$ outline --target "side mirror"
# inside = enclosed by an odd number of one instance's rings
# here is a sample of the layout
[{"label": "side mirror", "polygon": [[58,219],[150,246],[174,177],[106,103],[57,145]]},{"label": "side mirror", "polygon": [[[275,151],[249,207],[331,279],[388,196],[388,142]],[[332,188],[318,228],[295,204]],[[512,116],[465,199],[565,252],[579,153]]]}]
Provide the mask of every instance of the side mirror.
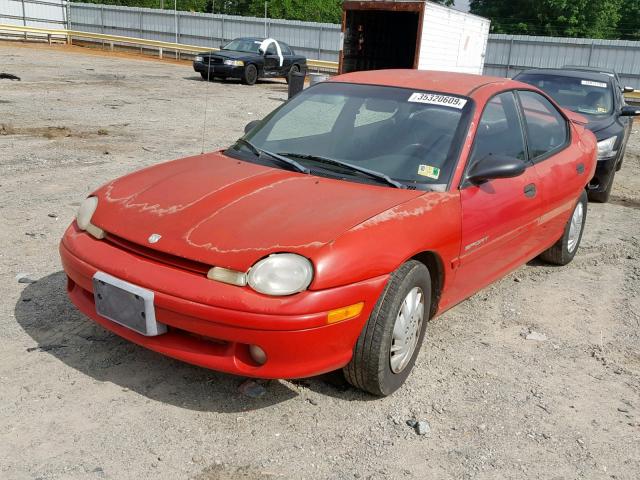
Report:
[{"label": "side mirror", "polygon": [[224,45],[220,45],[219,48],[220,50],[224,49]]},{"label": "side mirror", "polygon": [[639,116],[640,114],[640,107],[628,106],[624,106],[621,111],[621,116],[629,117],[632,116]]},{"label": "side mirror", "polygon": [[246,134],[253,130],[257,125],[261,123],[261,120],[254,120],[246,124],[246,125],[244,129],[245,134]]},{"label": "side mirror", "polygon": [[265,54],[266,56],[266,52],[261,48],[259,48],[258,51],[259,54],[264,56]]},{"label": "side mirror", "polygon": [[467,180],[474,184],[479,184],[492,179],[507,178],[512,178],[522,175],[526,169],[525,163],[519,159],[502,156],[487,155],[473,165],[468,173]]},{"label": "side mirror", "polygon": [[623,87],[623,92],[626,93],[632,93],[636,90],[632,87],[626,86]]}]

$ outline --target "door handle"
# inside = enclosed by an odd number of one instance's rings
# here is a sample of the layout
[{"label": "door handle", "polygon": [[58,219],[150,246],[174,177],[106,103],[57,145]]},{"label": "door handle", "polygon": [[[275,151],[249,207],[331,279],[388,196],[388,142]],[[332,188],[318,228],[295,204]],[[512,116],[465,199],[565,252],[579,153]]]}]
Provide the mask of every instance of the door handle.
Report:
[{"label": "door handle", "polygon": [[527,185],[524,188],[524,193],[526,197],[531,198],[535,197],[537,192],[536,185],[532,183]]},{"label": "door handle", "polygon": [[579,163],[576,167],[576,170],[579,175],[583,174],[585,170],[584,164],[583,163]]}]

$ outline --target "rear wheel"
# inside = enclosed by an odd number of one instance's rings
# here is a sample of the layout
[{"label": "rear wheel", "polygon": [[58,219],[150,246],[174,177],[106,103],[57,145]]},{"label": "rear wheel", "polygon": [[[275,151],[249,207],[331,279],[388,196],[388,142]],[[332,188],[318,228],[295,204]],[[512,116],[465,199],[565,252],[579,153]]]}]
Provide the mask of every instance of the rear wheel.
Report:
[{"label": "rear wheel", "polygon": [[559,265],[566,265],[572,261],[578,249],[582,236],[586,219],[588,201],[586,191],[583,191],[566,226],[562,237],[552,247],[541,254],[540,258],[549,263]]},{"label": "rear wheel", "polygon": [[251,64],[246,65],[243,71],[241,80],[244,84],[249,85],[253,85],[257,82],[258,76],[258,71],[255,65]]},{"label": "rear wheel", "polygon": [[364,327],[354,348],[352,360],[344,369],[345,379],[354,386],[375,395],[388,396],[402,386],[412,369],[420,349],[424,337],[431,299],[431,279],[429,271],[424,264],[413,260],[404,264],[392,274],[371,315]]}]

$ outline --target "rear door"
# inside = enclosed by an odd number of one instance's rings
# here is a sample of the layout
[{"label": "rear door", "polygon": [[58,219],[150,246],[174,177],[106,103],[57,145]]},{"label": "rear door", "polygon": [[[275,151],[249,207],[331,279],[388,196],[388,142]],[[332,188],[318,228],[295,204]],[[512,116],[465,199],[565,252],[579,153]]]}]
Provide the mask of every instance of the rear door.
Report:
[{"label": "rear door", "polygon": [[[466,297],[529,259],[537,247],[534,239],[541,211],[541,197],[538,192],[539,179],[536,169],[529,163],[525,173],[517,177],[491,180],[478,185],[462,183],[461,190],[462,222],[460,263],[457,280],[460,297]],[[473,149],[467,164],[467,171],[478,161],[487,156],[516,158],[526,162],[527,152],[523,127],[514,92],[508,91],[493,97],[486,106],[477,129]]]},{"label": "rear door", "polygon": [[517,93],[522,109],[525,125],[530,157],[540,178],[539,182],[543,208],[538,234],[540,243],[544,246],[549,246],[559,239],[581,191],[588,182],[587,166],[583,163],[581,153],[571,146],[571,124],[555,106],[542,95],[536,92],[522,90]]}]

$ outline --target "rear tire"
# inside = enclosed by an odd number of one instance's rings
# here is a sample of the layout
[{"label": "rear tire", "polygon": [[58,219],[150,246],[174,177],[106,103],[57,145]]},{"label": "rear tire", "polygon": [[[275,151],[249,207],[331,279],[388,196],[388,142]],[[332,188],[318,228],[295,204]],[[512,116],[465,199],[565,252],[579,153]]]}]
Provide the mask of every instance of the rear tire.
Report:
[{"label": "rear tire", "polygon": [[541,254],[540,258],[548,263],[562,266],[566,265],[572,261],[579,247],[584,229],[586,221],[588,200],[586,191],[583,190],[565,227],[563,235],[553,246]]},{"label": "rear tire", "polygon": [[257,82],[258,76],[258,71],[255,65],[251,64],[246,65],[243,71],[241,79],[243,84],[249,85],[253,85]]},{"label": "rear tire", "polygon": [[609,201],[612,190],[613,185],[616,172],[616,170],[611,172],[608,185],[605,190],[601,192],[593,191],[588,192],[588,200],[598,203],[606,203]]},{"label": "rear tire", "polygon": [[351,385],[377,396],[387,396],[401,387],[411,372],[423,341],[431,305],[431,276],[426,266],[418,261],[411,260],[400,267],[392,274],[375,307],[363,329],[354,348],[352,360],[344,369],[345,378]]}]

